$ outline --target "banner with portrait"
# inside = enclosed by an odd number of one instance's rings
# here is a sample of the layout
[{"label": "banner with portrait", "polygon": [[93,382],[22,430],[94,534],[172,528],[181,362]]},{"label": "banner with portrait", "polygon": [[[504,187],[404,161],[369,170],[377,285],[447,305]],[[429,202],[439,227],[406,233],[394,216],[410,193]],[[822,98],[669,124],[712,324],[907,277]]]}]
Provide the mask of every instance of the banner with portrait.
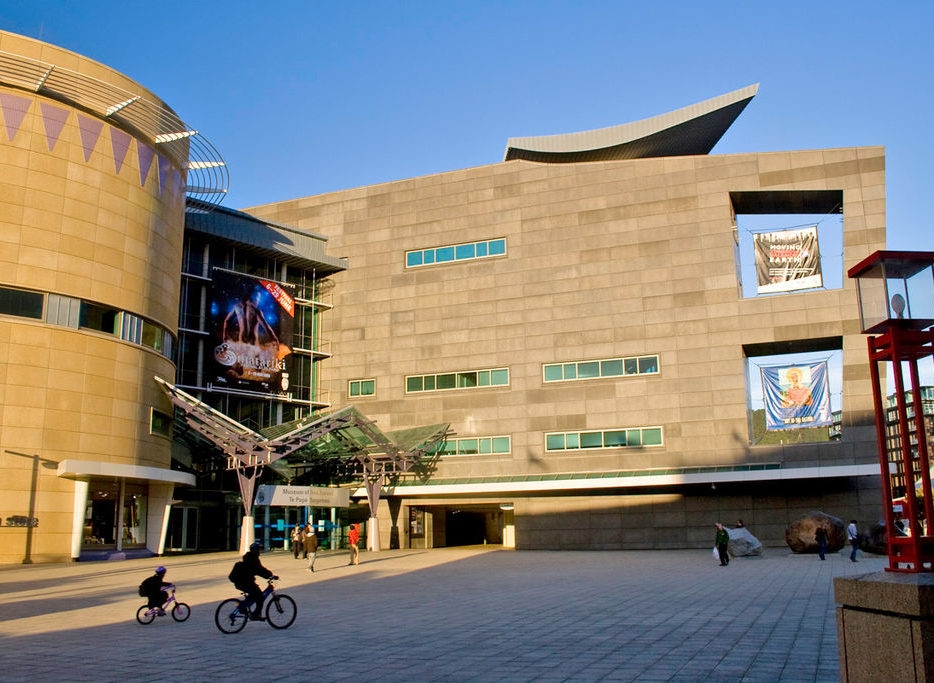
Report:
[{"label": "banner with portrait", "polygon": [[295,307],[294,298],[288,285],[215,268],[209,293],[208,317],[212,351],[206,367],[211,374],[213,387],[282,395],[287,392],[289,385]]},{"label": "banner with portrait", "polygon": [[758,294],[782,292],[821,287],[822,277],[817,228],[813,226],[805,229],[797,229],[754,234],[754,241]]},{"label": "banner with portrait", "polygon": [[826,361],[816,363],[796,365],[760,368],[761,374],[767,430],[783,430],[832,425],[832,417],[828,376],[828,365]]}]

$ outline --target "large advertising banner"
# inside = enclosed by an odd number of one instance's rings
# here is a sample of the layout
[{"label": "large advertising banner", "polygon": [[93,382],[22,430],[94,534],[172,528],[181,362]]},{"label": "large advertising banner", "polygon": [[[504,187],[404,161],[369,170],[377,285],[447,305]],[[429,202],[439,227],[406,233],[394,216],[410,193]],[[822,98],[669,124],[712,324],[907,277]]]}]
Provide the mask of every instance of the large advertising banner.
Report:
[{"label": "large advertising banner", "polygon": [[210,292],[209,317],[213,351],[208,368],[212,375],[214,387],[284,395],[289,387],[289,372],[295,307],[294,298],[284,285],[278,283],[228,271],[214,270]]},{"label": "large advertising banner", "polygon": [[818,240],[817,226],[804,229],[796,229],[754,234],[754,242],[757,279],[757,292],[761,294],[792,291],[823,286]]},{"label": "large advertising banner", "polygon": [[827,366],[827,361],[801,365],[760,368],[761,373],[767,430],[783,430],[832,425],[832,418]]}]

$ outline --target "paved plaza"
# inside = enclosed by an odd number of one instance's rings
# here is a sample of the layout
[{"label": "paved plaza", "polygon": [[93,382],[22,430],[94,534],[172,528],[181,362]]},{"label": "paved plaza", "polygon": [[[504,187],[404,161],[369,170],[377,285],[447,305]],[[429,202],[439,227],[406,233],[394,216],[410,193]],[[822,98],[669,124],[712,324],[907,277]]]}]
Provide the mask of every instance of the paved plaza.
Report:
[{"label": "paved plaza", "polygon": [[[832,578],[880,571],[886,558],[861,554],[859,563],[851,563],[844,551],[821,562],[815,555],[795,556],[785,548],[768,548],[760,558],[735,558],[728,567],[720,567],[707,550],[582,552],[509,551],[493,546],[363,553],[359,566],[347,566],[347,553],[320,554],[314,575],[306,570],[306,563],[280,551],[262,555],[265,565],[281,576],[280,589],[298,602],[298,617],[293,627],[279,632],[260,622],[250,622],[240,634],[223,635],[212,622],[216,604],[236,593],[225,577],[238,555],[231,552],[136,560],[5,567],[0,570],[0,679],[7,681],[205,681],[237,679],[257,681],[838,681],[839,669]],[[161,561],[168,569],[167,580],[177,581],[179,599],[192,605],[192,618],[180,624],[165,616],[146,626],[136,623],[137,586]]]}]

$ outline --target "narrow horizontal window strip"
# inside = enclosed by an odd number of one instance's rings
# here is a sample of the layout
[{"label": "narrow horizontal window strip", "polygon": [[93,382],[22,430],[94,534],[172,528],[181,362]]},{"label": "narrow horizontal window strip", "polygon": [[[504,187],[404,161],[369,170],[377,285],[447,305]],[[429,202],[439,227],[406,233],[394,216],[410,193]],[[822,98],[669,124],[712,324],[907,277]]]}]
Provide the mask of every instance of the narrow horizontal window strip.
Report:
[{"label": "narrow horizontal window strip", "polygon": [[596,379],[612,377],[623,377],[637,375],[654,375],[659,373],[659,359],[657,355],[640,356],[556,363],[543,365],[543,379],[545,383],[553,382]]},{"label": "narrow horizontal window strip", "polygon": [[414,393],[432,391],[442,391],[465,390],[509,385],[509,370],[505,368],[474,370],[429,375],[407,376],[405,380],[406,393]]},{"label": "narrow horizontal window strip", "polygon": [[431,265],[481,259],[505,255],[506,251],[506,242],[505,237],[491,240],[451,245],[447,245],[405,252],[405,268],[414,268]]},{"label": "narrow horizontal window strip", "polygon": [[445,444],[443,455],[448,456],[498,455],[511,453],[511,436],[485,436],[483,437],[469,437],[449,439]]},{"label": "narrow horizontal window strip", "polygon": [[604,449],[658,447],[663,446],[662,429],[659,425],[648,427],[631,427],[597,431],[584,431],[549,433],[545,434],[545,452],[570,451],[588,449]]}]

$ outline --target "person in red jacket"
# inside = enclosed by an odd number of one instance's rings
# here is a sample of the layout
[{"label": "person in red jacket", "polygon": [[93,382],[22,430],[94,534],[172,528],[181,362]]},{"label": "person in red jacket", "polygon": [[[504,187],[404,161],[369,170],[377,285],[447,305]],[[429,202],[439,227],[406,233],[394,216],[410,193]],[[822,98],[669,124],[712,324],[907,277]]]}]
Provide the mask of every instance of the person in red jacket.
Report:
[{"label": "person in red jacket", "polygon": [[359,541],[359,524],[351,524],[348,536],[348,540],[350,547],[350,558],[349,565],[359,565],[359,549],[358,545]]}]

